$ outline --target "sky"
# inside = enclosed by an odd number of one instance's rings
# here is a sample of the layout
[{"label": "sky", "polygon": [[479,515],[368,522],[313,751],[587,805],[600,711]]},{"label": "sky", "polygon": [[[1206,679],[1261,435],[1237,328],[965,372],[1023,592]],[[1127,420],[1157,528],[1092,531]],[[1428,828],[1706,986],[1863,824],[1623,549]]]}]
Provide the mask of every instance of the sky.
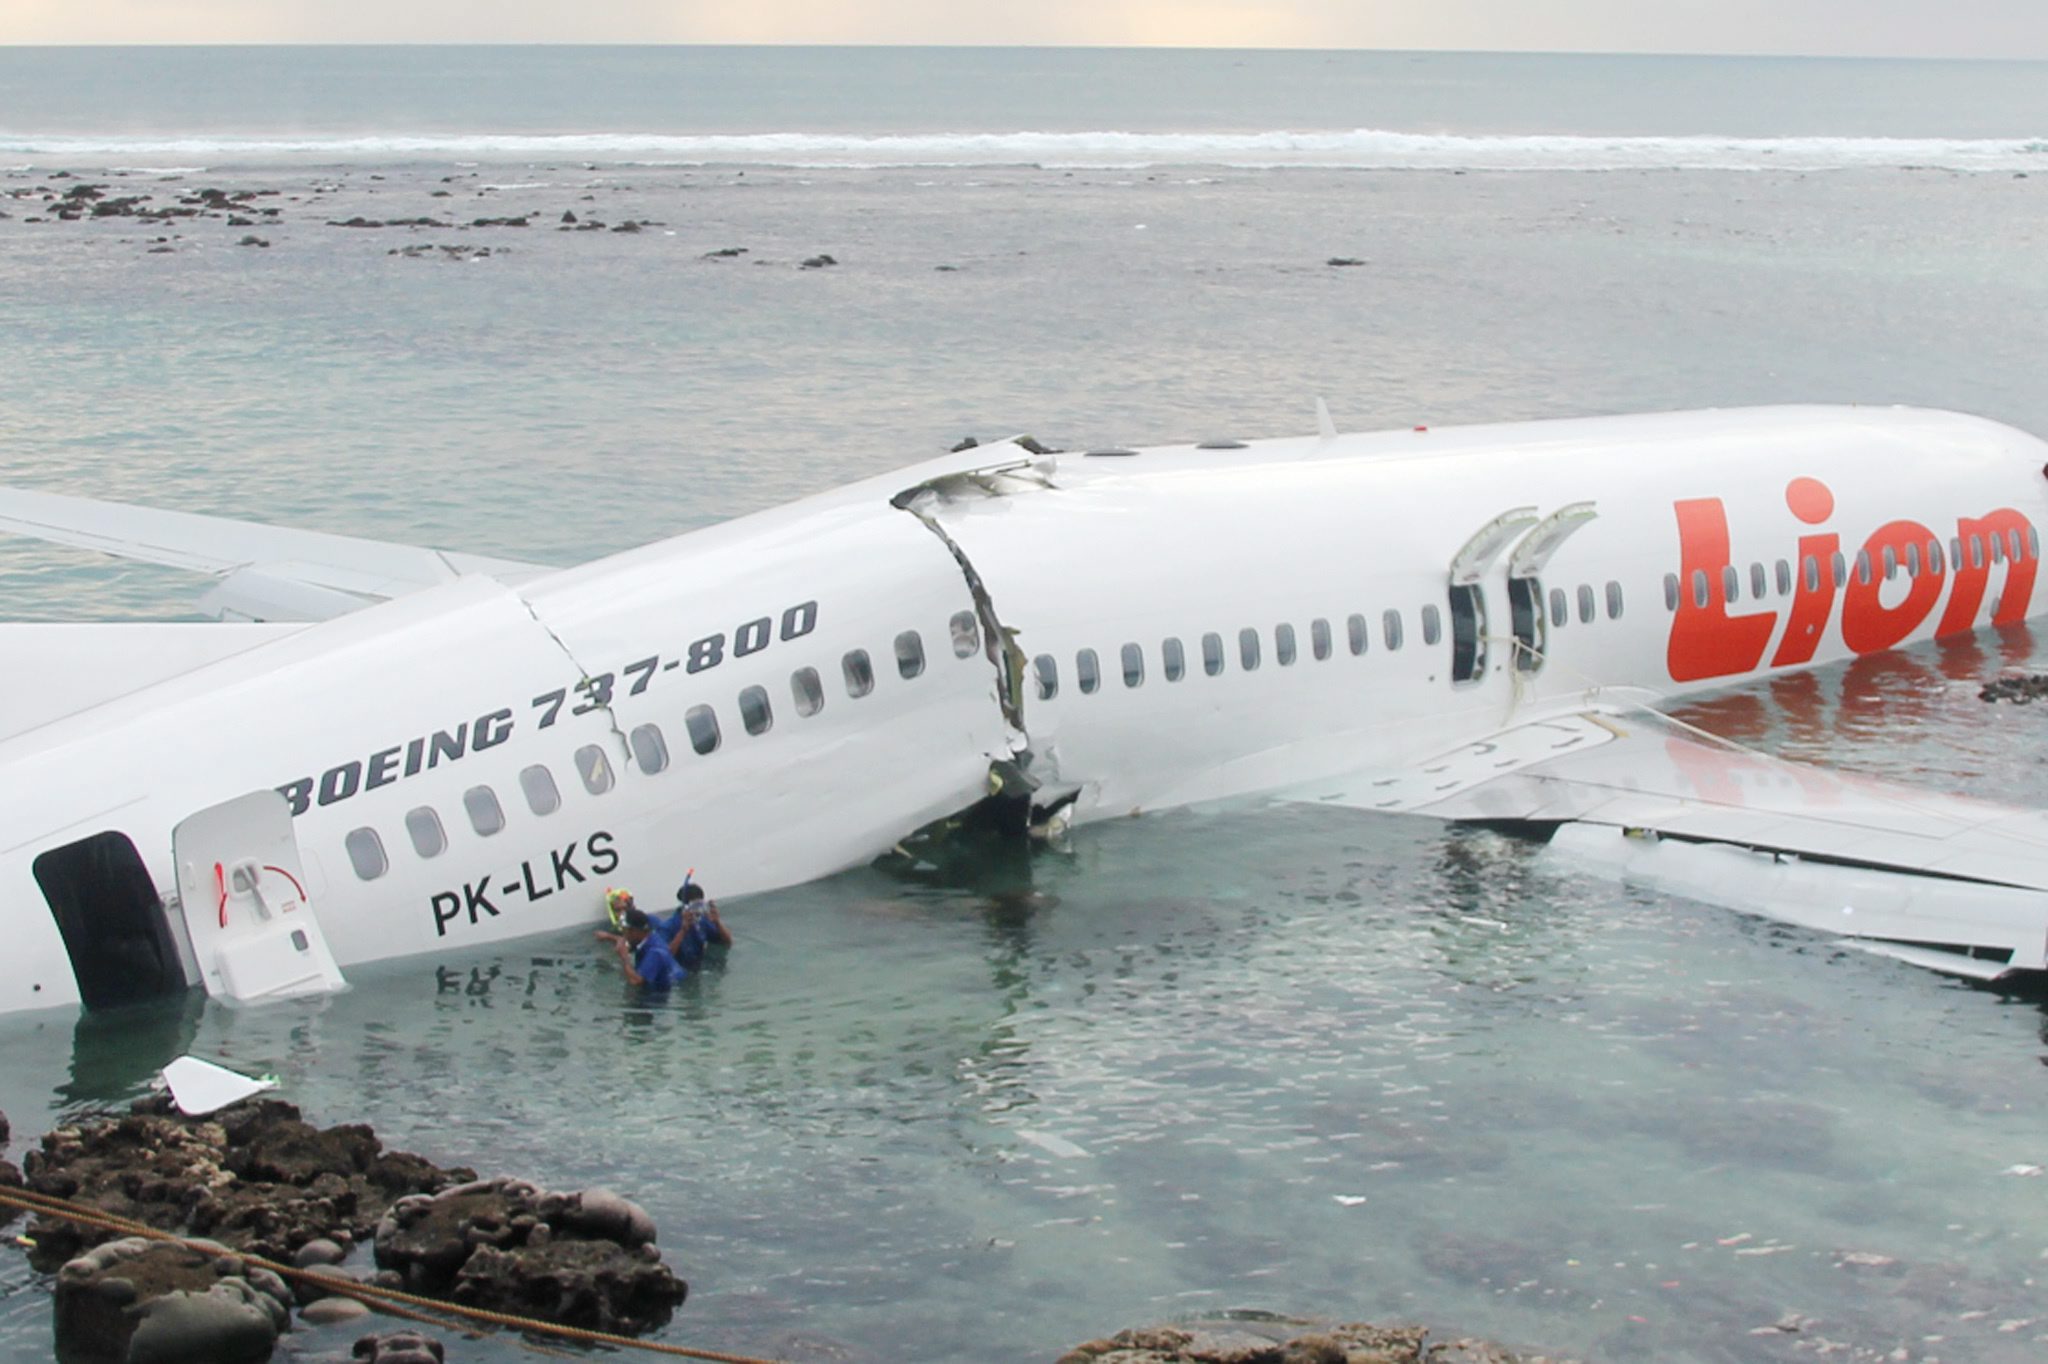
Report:
[{"label": "sky", "polygon": [[960,0],[404,0],[0,0],[0,44],[115,43],[397,43],[430,42],[935,44],[940,45],[1128,45],[2048,58],[2048,0],[1046,0],[980,5]]}]

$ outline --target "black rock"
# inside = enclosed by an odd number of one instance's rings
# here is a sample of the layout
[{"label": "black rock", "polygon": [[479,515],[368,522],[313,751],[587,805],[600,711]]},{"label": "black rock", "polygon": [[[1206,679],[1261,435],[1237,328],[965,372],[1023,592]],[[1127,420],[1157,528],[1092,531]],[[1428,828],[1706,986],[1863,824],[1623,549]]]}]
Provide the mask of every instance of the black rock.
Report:
[{"label": "black rock", "polygon": [[1366,261],[1360,258],[1342,257],[1333,257],[1326,260],[1327,265],[1333,267],[1354,267],[1366,265]]},{"label": "black rock", "polygon": [[838,264],[835,258],[828,254],[820,254],[806,259],[801,262],[801,268],[814,269],[834,266]]},{"label": "black rock", "polygon": [[748,249],[739,247],[728,247],[711,251],[704,254],[704,259],[733,258],[747,254]]},{"label": "black rock", "polygon": [[216,1243],[187,1248],[137,1237],[108,1242],[63,1265],[55,1284],[56,1351],[60,1360],[149,1360],[169,1364],[229,1364],[267,1359],[289,1319],[290,1295],[277,1275],[250,1267]]},{"label": "black rock", "polygon": [[[183,1117],[162,1098],[141,1101],[126,1117],[53,1130],[26,1158],[28,1187],[37,1193],[73,1199],[162,1229],[203,1236],[272,1260],[287,1261],[307,1242],[322,1238],[344,1244],[366,1237],[394,1199],[475,1178],[470,1169],[440,1170],[415,1155],[387,1151],[369,1128],[357,1125],[318,1129],[303,1121],[296,1107],[276,1100],[246,1101],[203,1119]],[[112,1234],[59,1219],[39,1217],[31,1226],[31,1264],[47,1272]]]},{"label": "black rock", "polygon": [[573,211],[565,211],[562,215],[559,221],[564,224],[575,224],[578,220]]},{"label": "black rock", "polygon": [[950,448],[950,453],[959,453],[968,450],[978,448],[979,444],[978,440],[971,435],[965,437],[959,442]]},{"label": "black rock", "polygon": [[2008,701],[2020,705],[2030,704],[2033,700],[2048,698],[2048,674],[2006,674],[1984,685],[1979,694],[1981,700],[1988,702]]},{"label": "black rock", "polygon": [[687,1296],[687,1285],[665,1266],[653,1244],[655,1227],[642,1209],[618,1195],[599,1188],[574,1194],[546,1193],[523,1181],[501,1179],[469,1183],[433,1196],[408,1197],[393,1204],[377,1227],[375,1261],[409,1292],[446,1297],[462,1304],[601,1330],[638,1334],[662,1325]]},{"label": "black rock", "polygon": [[399,1331],[363,1337],[356,1341],[351,1356],[362,1364],[443,1364],[445,1357],[444,1348],[439,1340],[418,1331]]},{"label": "black rock", "polygon": [[271,243],[267,240],[250,234],[244,236],[239,240],[238,245],[246,247],[254,246],[255,247],[268,248]]}]

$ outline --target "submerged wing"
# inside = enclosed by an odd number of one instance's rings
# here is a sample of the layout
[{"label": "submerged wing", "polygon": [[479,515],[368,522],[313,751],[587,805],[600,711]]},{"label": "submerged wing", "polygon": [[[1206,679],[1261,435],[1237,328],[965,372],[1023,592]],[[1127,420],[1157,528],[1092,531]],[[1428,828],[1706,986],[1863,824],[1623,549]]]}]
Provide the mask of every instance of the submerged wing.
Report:
[{"label": "submerged wing", "polygon": [[1554,849],[1607,870],[1691,897],[1839,934],[1869,949],[1957,974],[1990,978],[2015,969],[2048,969],[2048,819],[2041,814],[1827,771],[1694,738],[1654,716],[1621,718],[1587,712],[1523,725],[1417,764],[1299,793],[1306,799],[1364,809],[1426,813],[1451,819],[1555,825]]},{"label": "submerged wing", "polygon": [[165,511],[49,493],[0,488],[0,531],[140,560],[219,575],[221,581],[201,600],[201,608],[219,617],[270,621],[319,620],[471,573],[514,579],[547,570],[541,565],[203,515]]}]

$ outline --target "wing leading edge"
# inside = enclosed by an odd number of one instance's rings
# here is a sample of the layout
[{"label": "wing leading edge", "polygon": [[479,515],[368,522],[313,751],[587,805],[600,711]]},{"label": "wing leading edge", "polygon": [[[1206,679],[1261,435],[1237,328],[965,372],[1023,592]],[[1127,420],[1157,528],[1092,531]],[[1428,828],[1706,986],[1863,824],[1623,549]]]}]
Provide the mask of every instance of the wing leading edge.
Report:
[{"label": "wing leading edge", "polygon": [[1873,951],[1958,974],[1989,979],[2016,969],[2048,970],[2048,821],[2041,814],[1840,774],[1695,738],[1655,715],[1621,717],[1584,711],[1520,726],[1410,766],[1299,794],[1304,799],[1371,810],[1425,813],[1449,819],[1558,826],[1551,845],[1558,855],[1674,893],[1836,934]]},{"label": "wing leading edge", "polygon": [[224,620],[318,621],[467,574],[482,574],[513,581],[547,570],[544,565],[190,513],[167,511],[28,490],[0,489],[0,531],[138,560],[214,574],[220,579],[201,601],[200,608]]}]

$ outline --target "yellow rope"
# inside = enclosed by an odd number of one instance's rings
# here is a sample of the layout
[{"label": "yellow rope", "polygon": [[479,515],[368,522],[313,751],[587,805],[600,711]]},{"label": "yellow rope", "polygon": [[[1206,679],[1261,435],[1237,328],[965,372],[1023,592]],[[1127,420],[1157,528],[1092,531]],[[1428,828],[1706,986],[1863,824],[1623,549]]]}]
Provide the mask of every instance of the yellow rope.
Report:
[{"label": "yellow rope", "polygon": [[[530,1333],[552,1335],[589,1344],[601,1344],[665,1355],[711,1361],[715,1364],[779,1364],[764,1358],[647,1341],[436,1300],[392,1289],[284,1265],[231,1249],[226,1252],[287,1279],[315,1283],[332,1295],[352,1298],[377,1309],[451,1330],[447,1320],[402,1310],[397,1305]],[[24,1189],[0,1189],[0,1204],[175,1245],[204,1253],[218,1253],[212,1248],[137,1221]]]}]

